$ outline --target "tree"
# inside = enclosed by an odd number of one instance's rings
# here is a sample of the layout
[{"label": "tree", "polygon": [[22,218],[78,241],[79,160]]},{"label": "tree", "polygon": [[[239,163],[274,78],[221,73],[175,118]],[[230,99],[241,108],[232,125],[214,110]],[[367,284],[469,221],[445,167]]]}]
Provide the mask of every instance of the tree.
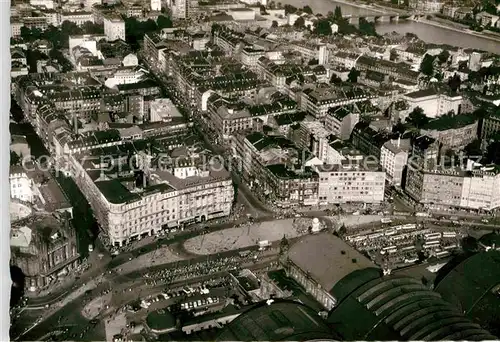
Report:
[{"label": "tree", "polygon": [[478,139],[476,139],[470,143],[464,148],[464,152],[466,156],[476,157],[482,155],[481,145],[481,141]]},{"label": "tree", "polygon": [[453,92],[455,92],[459,90],[461,85],[461,79],[459,75],[458,74],[454,74],[453,76],[448,79],[448,85]]},{"label": "tree", "polygon": [[21,159],[15,152],[11,151],[10,154],[10,165],[18,165],[20,163]]},{"label": "tree", "polygon": [[102,25],[96,24],[90,21],[88,21],[84,23],[82,28],[85,33],[88,34],[103,34],[104,32],[104,26]]},{"label": "tree", "polygon": [[260,7],[260,14],[262,15],[266,15],[267,13],[266,8],[265,6],[261,4],[259,7]]},{"label": "tree", "polygon": [[24,26],[21,26],[20,31],[21,39],[22,37],[23,41],[29,41],[31,38],[31,31],[28,27]]},{"label": "tree", "polygon": [[298,17],[295,21],[293,25],[296,28],[304,28],[305,26],[305,21],[303,17]]},{"label": "tree", "polygon": [[328,36],[332,35],[332,31],[330,22],[326,19],[320,19],[322,20],[318,20],[315,24],[314,33],[320,36]]},{"label": "tree", "polygon": [[432,76],[434,73],[434,61],[435,57],[431,55],[427,54],[426,54],[423,59],[420,66],[420,71],[424,74],[428,76]]},{"label": "tree", "polygon": [[406,120],[406,122],[419,129],[426,125],[430,120],[424,113],[423,109],[421,107],[417,107],[412,110],[412,111],[408,116]]},{"label": "tree", "polygon": [[278,22],[274,20],[273,19],[271,26],[273,28],[277,28],[278,26]]},{"label": "tree", "polygon": [[349,82],[354,83],[356,83],[359,76],[360,76],[360,72],[354,68],[352,68],[349,73],[348,76],[348,78]]},{"label": "tree", "polygon": [[365,18],[361,17],[359,20],[359,30],[362,35],[371,36],[377,36],[376,30],[375,28],[375,24],[373,23],[368,22]]},{"label": "tree", "polygon": [[330,84],[334,84],[338,85],[342,84],[342,80],[339,76],[334,73],[333,73],[330,80]]},{"label": "tree", "polygon": [[290,14],[296,13],[297,12],[297,8],[291,5],[287,4],[284,5],[285,15]]},{"label": "tree", "polygon": [[393,126],[392,131],[393,133],[397,133],[402,134],[406,131],[406,127],[405,126],[401,121],[402,120],[398,120],[398,122]]},{"label": "tree", "polygon": [[334,14],[334,18],[335,20],[339,20],[343,19],[342,11],[340,6],[336,6],[335,9]]},{"label": "tree", "polygon": [[307,5],[303,7],[302,11],[308,14],[313,14],[313,11],[311,7]]},{"label": "tree", "polygon": [[168,28],[172,28],[173,26],[173,24],[170,18],[170,17],[162,15],[160,17],[159,15],[156,22],[158,29]]},{"label": "tree", "polygon": [[493,137],[492,138],[487,148],[487,150],[485,156],[486,162],[488,163],[500,165],[500,134],[498,134]]},{"label": "tree", "polygon": [[311,59],[308,63],[308,65],[312,66],[313,65],[318,65],[319,62],[318,59],[312,58],[314,59]]},{"label": "tree", "polygon": [[447,62],[450,56],[450,54],[447,50],[443,50],[438,56],[438,59],[441,64],[443,64]]}]

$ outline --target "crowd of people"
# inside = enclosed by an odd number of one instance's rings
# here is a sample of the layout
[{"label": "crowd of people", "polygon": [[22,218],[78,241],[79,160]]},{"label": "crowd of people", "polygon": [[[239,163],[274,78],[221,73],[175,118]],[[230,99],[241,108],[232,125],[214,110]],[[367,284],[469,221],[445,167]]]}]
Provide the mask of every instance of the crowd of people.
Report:
[{"label": "crowd of people", "polygon": [[242,258],[238,256],[233,257],[208,260],[194,264],[191,264],[180,267],[164,269],[157,271],[144,274],[146,280],[146,284],[153,286],[160,284],[168,284],[188,279],[200,277],[224,271],[237,270],[243,262]]}]

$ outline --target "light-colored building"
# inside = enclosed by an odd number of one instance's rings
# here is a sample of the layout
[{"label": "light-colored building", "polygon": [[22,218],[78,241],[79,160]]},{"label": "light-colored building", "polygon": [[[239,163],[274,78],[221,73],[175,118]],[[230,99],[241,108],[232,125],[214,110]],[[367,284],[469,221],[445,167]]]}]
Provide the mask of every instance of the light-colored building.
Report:
[{"label": "light-colored building", "polygon": [[337,108],[331,108],[328,113],[324,118],[324,122],[325,128],[333,134],[338,137],[342,140],[349,140],[352,132],[355,126],[359,121],[360,115],[349,110],[342,106]]},{"label": "light-colored building", "polygon": [[117,39],[125,40],[125,22],[120,18],[116,16],[111,16],[113,17],[105,17],[104,20],[104,32],[108,40],[112,41],[119,40]]},{"label": "light-colored building", "polygon": [[467,177],[464,177],[460,206],[461,207],[486,210],[490,210],[500,208],[500,173],[498,169],[492,167],[473,171],[469,173]]},{"label": "light-colored building", "polygon": [[338,160],[338,153],[331,148],[329,144],[329,138],[331,134],[319,121],[301,121],[299,129],[295,132],[297,146],[301,148],[305,148],[312,152],[312,154],[324,163],[328,164],[333,163]]},{"label": "light-colored building", "polygon": [[481,26],[488,26],[495,27],[499,19],[500,18],[496,15],[491,14],[487,12],[481,12],[477,14],[476,13],[475,20],[481,24]]},{"label": "light-colored building", "polygon": [[450,208],[457,208],[481,210],[493,210],[500,207],[500,193],[498,190],[500,186],[500,173],[497,167],[482,167],[469,171],[463,169],[455,168],[446,170],[442,169],[436,169],[423,171],[421,168],[408,167],[407,182],[405,189],[411,197],[427,208],[439,210]]},{"label": "light-colored building", "polygon": [[320,204],[362,203],[380,203],[384,200],[385,180],[385,174],[381,169],[376,160],[367,159],[357,160],[347,159],[336,165],[322,165],[317,167],[317,171],[319,178],[318,196]]},{"label": "light-colored building", "polygon": [[86,22],[94,22],[94,17],[92,12],[82,11],[75,11],[73,12],[64,12],[60,14],[59,23],[61,23],[65,21],[68,21],[74,23],[79,26],[83,26]]},{"label": "light-colored building", "polygon": [[304,90],[301,95],[301,108],[318,119],[323,119],[327,114],[330,108],[361,102],[374,98],[374,95],[360,88],[356,87],[346,91],[333,86],[327,85],[329,86],[321,86],[314,89],[313,88]]},{"label": "light-colored building", "polygon": [[22,167],[11,167],[9,176],[10,190],[10,197],[13,199],[17,199],[25,202],[32,203],[34,198],[33,187],[33,183],[31,179],[23,169]]},{"label": "light-colored building", "polygon": [[171,100],[166,98],[156,99],[150,102],[149,107],[150,105],[150,122],[168,122],[172,121],[172,118],[177,117],[182,117],[181,113],[178,110]]},{"label": "light-colored building", "polygon": [[410,147],[410,142],[408,139],[404,140],[399,139],[386,142],[381,149],[381,153],[380,164],[386,175],[386,180],[393,185],[400,187],[402,186],[403,174],[404,169],[407,165]]},{"label": "light-colored building", "polygon": [[161,11],[162,5],[162,4],[161,0],[150,0],[150,7],[151,11]]},{"label": "light-colored building", "polygon": [[[408,113],[417,107],[423,108],[424,114],[430,118],[436,118],[452,111],[456,114],[460,114],[461,110],[462,99],[462,95],[455,95],[441,94],[433,89],[425,89],[403,95],[403,99],[407,101],[409,105]],[[405,118],[402,118],[403,121]]]},{"label": "light-colored building", "polygon": [[188,6],[189,1],[187,0],[177,0],[172,5],[172,14],[173,18],[178,19],[186,19],[188,15]]},{"label": "light-colored building", "polygon": [[[76,155],[68,155],[67,159],[73,167],[72,172],[81,176],[73,178],[88,200],[93,209],[101,230],[104,242],[112,246],[120,246],[132,240],[156,234],[163,229],[168,229],[230,215],[234,194],[234,190],[230,174],[220,165],[209,164],[197,166],[198,172],[194,175],[184,171],[184,177],[175,177],[177,167],[183,168],[191,166],[181,165],[178,159],[169,160],[168,164],[151,171],[143,183],[139,184],[118,178],[112,179],[99,174],[99,169],[89,160],[82,160]],[[147,155],[142,154],[139,165],[142,169],[150,159]],[[187,158],[185,163],[189,163],[191,159]]]},{"label": "light-colored building", "polygon": [[49,9],[54,9],[54,1],[52,0],[30,0],[29,3],[31,6],[35,7],[39,7]]}]

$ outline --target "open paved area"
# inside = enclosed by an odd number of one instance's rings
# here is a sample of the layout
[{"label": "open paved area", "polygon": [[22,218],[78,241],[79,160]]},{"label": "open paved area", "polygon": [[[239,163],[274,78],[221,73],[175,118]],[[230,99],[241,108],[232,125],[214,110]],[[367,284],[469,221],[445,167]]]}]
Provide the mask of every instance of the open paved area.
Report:
[{"label": "open paved area", "polygon": [[110,304],[112,296],[111,293],[110,293],[103,296],[100,296],[96,298],[91,301],[83,308],[82,312],[82,316],[86,318],[87,319],[92,319],[98,316],[101,312],[102,311],[104,311],[106,306]]},{"label": "open paved area", "polygon": [[124,274],[129,273],[145,269],[151,267],[163,264],[184,260],[185,258],[173,251],[170,246],[164,246],[145,254],[141,255],[138,257],[134,258],[128,262],[115,268],[115,270],[121,269],[119,273]]},{"label": "open paved area", "polygon": [[122,330],[126,325],[127,324],[126,319],[126,315],[125,313],[121,313],[111,318],[106,320],[105,323],[106,341],[113,341],[113,336],[117,334],[120,334]]},{"label": "open paved area", "polygon": [[294,219],[285,219],[245,225],[207,234],[206,235],[198,236],[188,240],[184,243],[184,247],[187,252],[201,255],[205,255],[254,246],[260,241],[267,240],[271,242],[280,240],[285,236],[288,238],[293,238],[307,234],[308,227],[311,225],[311,218],[298,218]]},{"label": "open paved area", "polygon": [[334,224],[337,228],[337,226],[345,225],[346,228],[350,228],[364,225],[372,223],[380,223],[381,216],[375,215],[343,215],[339,216],[334,216],[328,217]]}]

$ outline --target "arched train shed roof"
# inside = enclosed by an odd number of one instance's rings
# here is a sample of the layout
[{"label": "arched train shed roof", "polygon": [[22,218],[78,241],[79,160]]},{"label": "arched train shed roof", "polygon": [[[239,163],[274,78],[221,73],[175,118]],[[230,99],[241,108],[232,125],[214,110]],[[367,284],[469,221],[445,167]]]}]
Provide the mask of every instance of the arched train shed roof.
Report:
[{"label": "arched train shed roof", "polygon": [[438,293],[431,291],[414,278],[399,276],[377,277],[373,269],[367,269],[354,272],[338,283],[332,290],[332,294],[339,299],[338,306],[332,310],[328,319],[328,323],[340,336],[342,340],[469,340],[473,341],[488,340],[495,340],[496,338],[466,317],[458,310],[442,299]]}]

